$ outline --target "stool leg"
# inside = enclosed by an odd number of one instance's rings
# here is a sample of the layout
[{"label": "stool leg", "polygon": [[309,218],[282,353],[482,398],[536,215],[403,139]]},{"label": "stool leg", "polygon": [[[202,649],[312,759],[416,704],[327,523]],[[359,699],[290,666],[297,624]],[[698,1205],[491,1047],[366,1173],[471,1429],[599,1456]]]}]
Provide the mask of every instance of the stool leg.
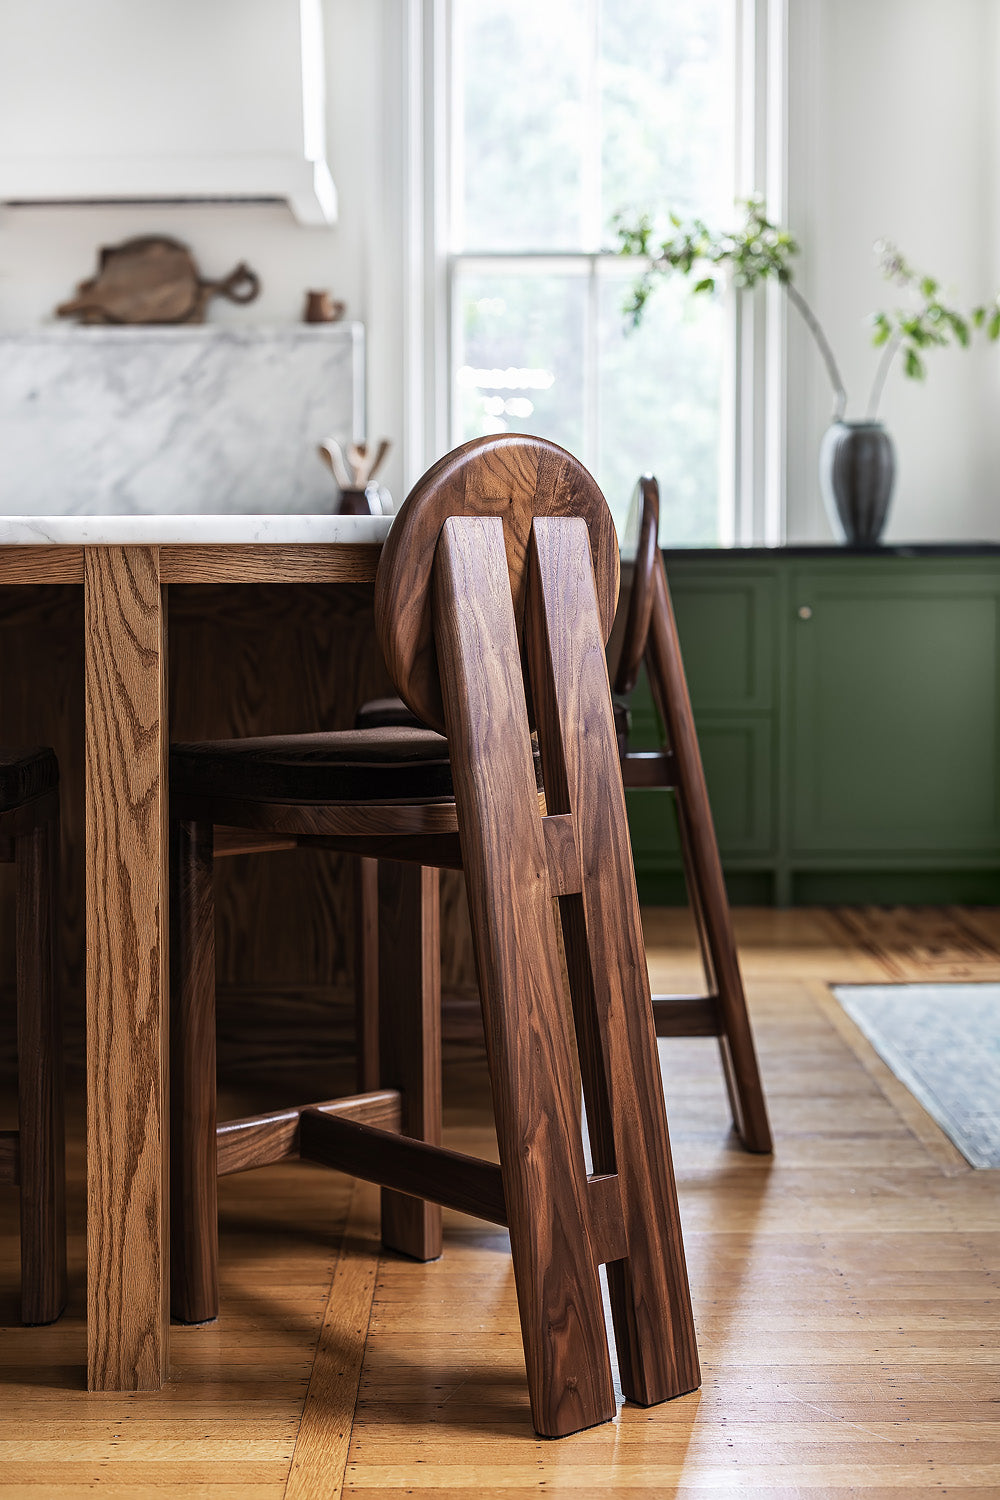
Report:
[{"label": "stool leg", "polygon": [[171,1299],[173,1316],[186,1323],[204,1322],[218,1316],[218,1220],[217,1197],[215,970],[213,871],[213,829],[211,823],[173,822],[171,828],[171,880],[170,903],[171,957],[171,1073],[170,1104],[171,1156]]},{"label": "stool leg", "polygon": [[561,904],[596,1172],[618,1176],[624,1248],[608,1255],[608,1275],[623,1391],[645,1406],[695,1389],[700,1373],[650,999],[649,986],[616,739],[586,528],[581,521],[535,519],[529,562],[526,637],[549,812],[572,814],[581,873],[579,896],[567,894]]},{"label": "stool leg", "polygon": [[47,1324],[59,1316],[66,1302],[66,1269],[64,1101],[60,1009],[54,974],[54,911],[58,872],[59,826],[58,816],[16,839],[17,895],[17,1001],[22,1319],[25,1324]]},{"label": "stool leg", "polygon": [[731,916],[685,678],[663,561],[658,555],[653,581],[654,596],[646,658],[649,678],[674,753],[677,772],[677,800],[686,875],[710,956],[718,991],[722,1023],[720,1050],[737,1130],[748,1150],[765,1153],[772,1151],[771,1132],[739,964]]},{"label": "stool leg", "polygon": [[[402,1133],[435,1145],[441,1142],[441,1031],[439,871],[425,867],[384,860],[378,862],[379,950],[378,958],[380,1075],[379,1087],[398,1088],[402,1095]],[[384,1188],[382,1195],[382,1239],[385,1246],[421,1261],[436,1259],[442,1253],[442,1214],[439,1205]]]},{"label": "stool leg", "polygon": [[378,967],[379,917],[379,860],[362,856],[355,862],[355,1031],[357,1055],[356,1086],[359,1093],[375,1091],[379,1083],[379,990]]},{"label": "stool leg", "polygon": [[583,1153],[579,1105],[544,836],[540,818],[501,520],[446,520],[437,548],[435,630],[476,959],[533,1423],[542,1435],[561,1436],[611,1418],[615,1407],[595,1245],[591,1234],[592,1202]]}]

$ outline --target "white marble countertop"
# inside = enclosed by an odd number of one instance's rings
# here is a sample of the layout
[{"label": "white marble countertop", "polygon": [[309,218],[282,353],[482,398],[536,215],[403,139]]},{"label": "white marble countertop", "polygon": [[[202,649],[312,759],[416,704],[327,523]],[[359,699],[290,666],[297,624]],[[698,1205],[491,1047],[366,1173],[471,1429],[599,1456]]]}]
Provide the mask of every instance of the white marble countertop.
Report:
[{"label": "white marble countertop", "polygon": [[150,514],[30,516],[0,516],[0,545],[39,545],[86,546],[111,545],[304,544],[341,543],[352,544],[381,543],[386,536],[393,517],[311,514]]}]

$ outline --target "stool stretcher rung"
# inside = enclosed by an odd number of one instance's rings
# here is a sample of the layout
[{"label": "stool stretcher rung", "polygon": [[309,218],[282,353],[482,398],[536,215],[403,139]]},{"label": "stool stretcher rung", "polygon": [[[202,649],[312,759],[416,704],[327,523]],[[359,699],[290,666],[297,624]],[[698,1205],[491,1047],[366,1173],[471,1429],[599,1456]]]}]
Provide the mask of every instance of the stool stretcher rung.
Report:
[{"label": "stool stretcher rung", "polygon": [[576,839],[575,820],[572,814],[553,814],[545,816],[542,823],[550,883],[553,896],[563,896],[580,893],[582,889],[582,877]]},{"label": "stool stretcher rung", "polygon": [[619,1179],[617,1174],[596,1174],[588,1177],[588,1197],[591,1216],[591,1235],[596,1259],[599,1264],[606,1264],[626,1258],[628,1253]]},{"label": "stool stretcher rung", "polygon": [[675,788],[678,784],[678,775],[676,759],[672,751],[636,751],[628,750],[621,763],[623,782],[627,788]]},{"label": "stool stretcher rung", "polygon": [[400,1123],[400,1094],[396,1089],[373,1092],[225,1122],[217,1130],[218,1175],[222,1176],[300,1157],[300,1120],[305,1109],[312,1109],[391,1130],[398,1130]]},{"label": "stool stretcher rung", "polygon": [[505,1226],[507,1218],[500,1167],[490,1162],[309,1108],[302,1115],[300,1134],[301,1157],[392,1189]]},{"label": "stool stretcher rung", "polygon": [[658,1037],[700,1036],[721,1036],[724,1030],[718,995],[679,995],[653,995],[652,1000],[655,1030]]}]

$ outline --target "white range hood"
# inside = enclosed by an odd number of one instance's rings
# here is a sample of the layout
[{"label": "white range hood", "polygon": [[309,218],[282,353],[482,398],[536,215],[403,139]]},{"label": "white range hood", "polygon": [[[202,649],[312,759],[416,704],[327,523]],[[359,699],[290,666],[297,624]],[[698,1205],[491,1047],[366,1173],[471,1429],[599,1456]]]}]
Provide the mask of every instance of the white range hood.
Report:
[{"label": "white range hood", "polygon": [[214,200],[285,201],[301,223],[325,225],[336,221],[336,192],[325,157],[325,67],[321,0],[0,0],[0,203]]}]

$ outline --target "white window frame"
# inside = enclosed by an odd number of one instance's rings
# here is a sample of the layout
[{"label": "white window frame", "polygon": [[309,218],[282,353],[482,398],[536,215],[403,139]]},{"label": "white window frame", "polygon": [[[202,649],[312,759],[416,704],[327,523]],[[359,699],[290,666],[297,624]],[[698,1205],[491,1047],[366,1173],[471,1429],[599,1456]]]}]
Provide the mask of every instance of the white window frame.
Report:
[{"label": "white window frame", "polygon": [[[403,462],[405,487],[409,488],[432,461],[453,446],[452,372],[452,270],[455,259],[488,267],[491,257],[464,252],[453,259],[449,242],[449,192],[456,166],[452,147],[449,49],[451,0],[402,0],[407,61],[405,208],[406,269],[402,301],[405,352]],[[785,300],[776,284],[733,301],[723,412],[724,451],[720,459],[723,545],[778,545],[785,539],[786,428],[787,424]],[[736,198],[763,191],[772,218],[784,219],[787,194],[787,56],[788,0],[737,0]],[[595,248],[562,258],[590,279],[590,338],[596,338],[596,298],[599,254]],[[551,266],[561,263],[556,255],[536,257]],[[585,394],[585,410],[589,420],[594,396]]]}]

